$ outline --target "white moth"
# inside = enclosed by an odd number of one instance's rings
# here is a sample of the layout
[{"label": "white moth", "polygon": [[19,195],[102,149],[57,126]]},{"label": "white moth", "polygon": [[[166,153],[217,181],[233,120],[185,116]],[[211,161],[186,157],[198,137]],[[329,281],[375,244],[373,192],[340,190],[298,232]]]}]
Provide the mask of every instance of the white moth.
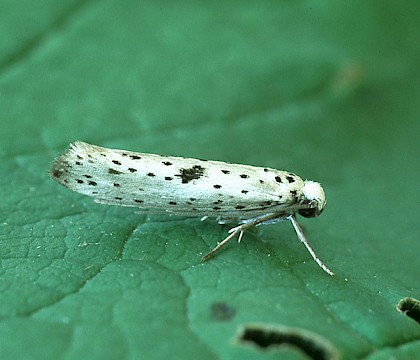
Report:
[{"label": "white moth", "polygon": [[301,228],[295,218],[296,212],[305,217],[315,217],[321,214],[326,204],[325,194],[320,184],[312,181],[304,181],[296,175],[286,171],[215,161],[210,161],[178,157],[163,156],[119,150],[109,149],[77,141],[53,162],[50,174],[53,179],[72,190],[93,197],[95,202],[113,205],[137,207],[145,211],[178,215],[209,217],[217,217],[220,223],[237,220],[239,225],[230,229],[227,237],[201,259],[205,261],[236,235],[239,243],[245,230],[258,225],[290,220],[300,240],[320,267],[330,275],[335,275],[318,257],[308,243]]}]

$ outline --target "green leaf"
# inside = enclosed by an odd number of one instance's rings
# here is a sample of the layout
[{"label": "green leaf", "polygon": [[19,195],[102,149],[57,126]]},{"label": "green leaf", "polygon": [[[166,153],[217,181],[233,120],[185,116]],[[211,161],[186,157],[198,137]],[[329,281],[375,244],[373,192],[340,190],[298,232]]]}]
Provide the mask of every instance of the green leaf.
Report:
[{"label": "green leaf", "polygon": [[[143,1],[111,2],[46,1],[42,3],[2,1],[0,5],[0,187],[1,191],[0,216],[0,359],[27,359],[271,359],[413,359],[420,353],[419,210],[420,193],[416,186],[420,174],[419,159],[420,101],[419,40],[420,7],[418,1],[289,2],[268,1],[184,2]],[[299,219],[316,253],[337,274],[333,278],[324,273],[300,244],[289,223],[263,226],[246,234],[240,244],[230,243],[215,257],[202,264],[199,259],[225,237],[228,228],[207,220],[137,214],[135,209],[101,205],[57,185],[47,175],[52,159],[74,140],[135,151],[227,161],[288,170],[323,184],[329,204],[319,219]]]}]

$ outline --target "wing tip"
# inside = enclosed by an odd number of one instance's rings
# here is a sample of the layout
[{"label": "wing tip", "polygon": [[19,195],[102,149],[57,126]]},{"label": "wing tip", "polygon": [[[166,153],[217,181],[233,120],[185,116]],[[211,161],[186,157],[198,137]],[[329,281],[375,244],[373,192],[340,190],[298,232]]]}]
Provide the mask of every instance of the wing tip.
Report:
[{"label": "wing tip", "polygon": [[76,141],[69,144],[65,151],[57,156],[53,161],[49,170],[49,175],[52,179],[65,186],[67,186],[67,180],[69,169],[71,167],[69,161],[76,157],[81,152],[87,151],[85,150],[91,146],[91,145],[81,141]]},{"label": "wing tip", "polygon": [[63,154],[55,158],[49,170],[49,176],[54,180],[63,185],[65,185],[65,180],[66,176],[65,176],[68,172],[69,164],[67,160],[66,161],[66,156],[67,155]]}]

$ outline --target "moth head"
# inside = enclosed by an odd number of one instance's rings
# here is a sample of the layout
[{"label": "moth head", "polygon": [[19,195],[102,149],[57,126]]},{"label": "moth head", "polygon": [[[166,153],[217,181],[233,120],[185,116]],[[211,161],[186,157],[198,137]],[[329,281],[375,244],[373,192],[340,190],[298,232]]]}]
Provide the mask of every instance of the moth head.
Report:
[{"label": "moth head", "polygon": [[316,182],[306,180],[302,189],[303,198],[302,200],[302,204],[310,205],[309,207],[305,208],[299,210],[299,214],[305,217],[315,217],[320,215],[324,209],[326,204],[325,192],[320,184]]}]

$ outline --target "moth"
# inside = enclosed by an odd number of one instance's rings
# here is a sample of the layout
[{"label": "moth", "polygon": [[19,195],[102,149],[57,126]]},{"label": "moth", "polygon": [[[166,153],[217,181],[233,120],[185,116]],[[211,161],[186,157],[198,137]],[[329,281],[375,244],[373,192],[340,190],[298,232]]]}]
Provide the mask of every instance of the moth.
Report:
[{"label": "moth", "polygon": [[144,211],[186,216],[215,217],[221,223],[236,221],[238,225],[228,231],[228,236],[206,255],[201,260],[207,260],[232,239],[237,237],[240,242],[246,230],[255,226],[289,220],[292,224],[298,237],[321,268],[330,275],[335,275],[318,257],[309,244],[296,218],[296,213],[308,218],[320,216],[326,205],[325,192],[319,183],[302,179],[293,173],[270,168],[178,157],[165,156],[104,148],[76,140],[63,154],[54,159],[50,172],[51,177],[62,185],[76,192],[92,197],[96,203],[136,207]]}]

